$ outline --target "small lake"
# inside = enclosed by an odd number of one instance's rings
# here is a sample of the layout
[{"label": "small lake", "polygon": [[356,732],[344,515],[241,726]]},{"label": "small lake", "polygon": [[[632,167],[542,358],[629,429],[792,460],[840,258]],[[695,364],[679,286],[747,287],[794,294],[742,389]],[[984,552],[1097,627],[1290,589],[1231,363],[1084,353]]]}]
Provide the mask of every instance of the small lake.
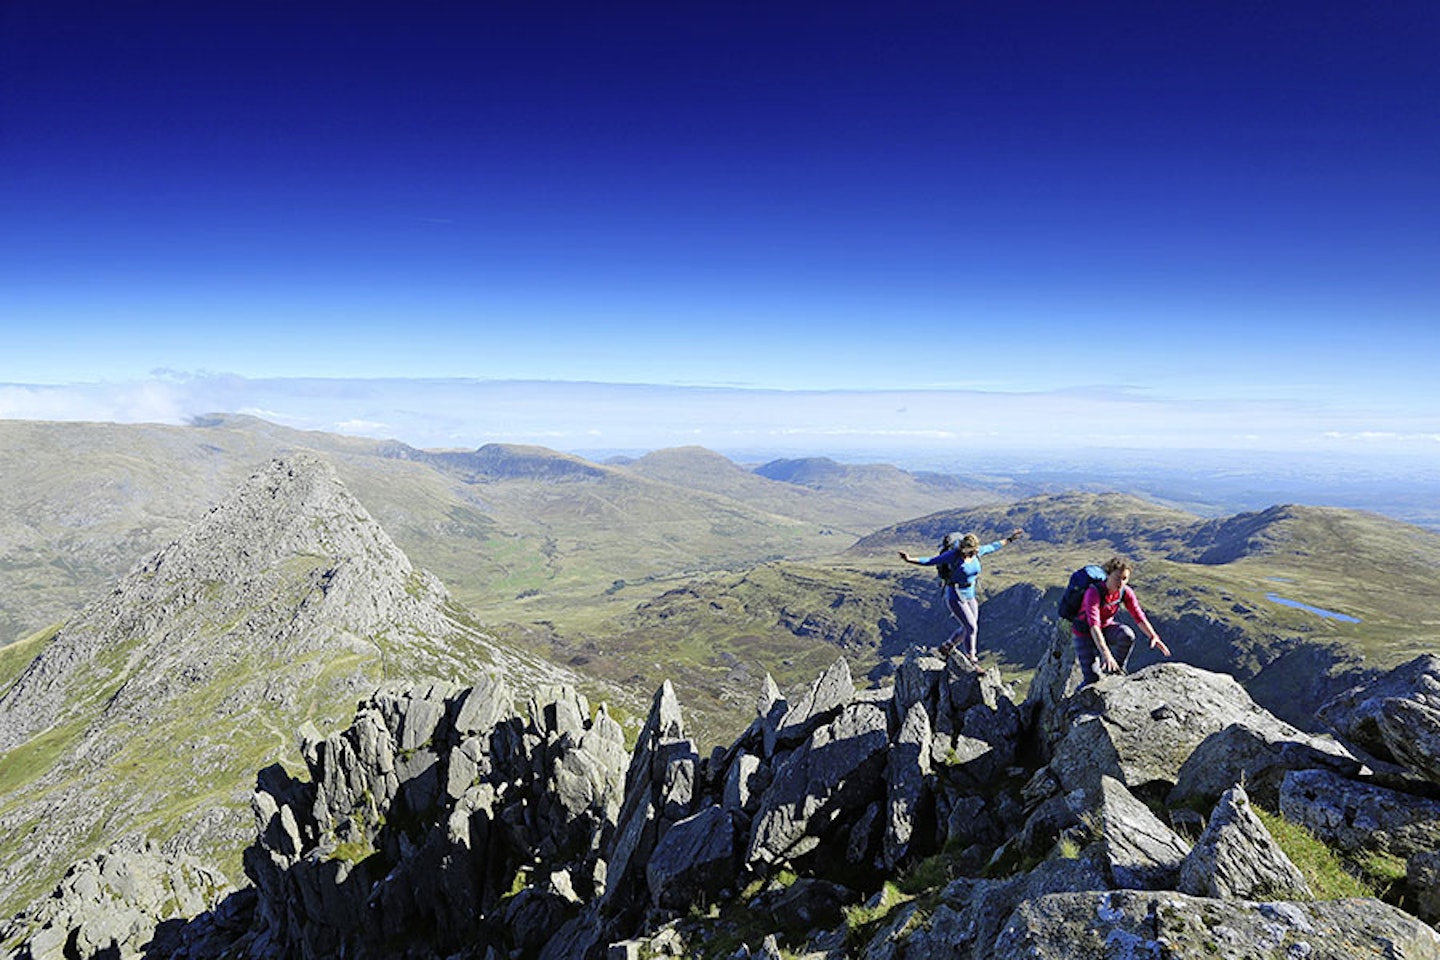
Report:
[{"label": "small lake", "polygon": [[1282,597],[1274,593],[1267,593],[1266,598],[1272,602],[1313,613],[1326,618],[1348,623],[1361,623],[1360,619],[1355,617],[1327,610]]}]

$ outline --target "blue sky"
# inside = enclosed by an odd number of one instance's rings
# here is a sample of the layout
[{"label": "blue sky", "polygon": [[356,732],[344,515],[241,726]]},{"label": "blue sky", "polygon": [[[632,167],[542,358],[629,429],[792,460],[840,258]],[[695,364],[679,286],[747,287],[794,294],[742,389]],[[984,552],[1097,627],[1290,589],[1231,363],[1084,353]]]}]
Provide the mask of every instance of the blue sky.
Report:
[{"label": "blue sky", "polygon": [[[301,425],[477,443],[518,424],[476,414],[493,393],[454,400],[453,379],[744,388],[758,427],[783,435],[815,392],[834,401],[803,417],[812,439],[863,421],[874,435],[904,435],[907,391],[950,391],[951,420],[915,429],[935,444],[1061,442],[1064,416],[1111,423],[1107,443],[1440,451],[1440,396],[1433,370],[1440,339],[1440,7],[1429,0],[1158,3],[475,3],[369,4],[9,1],[0,6],[0,417],[179,418],[219,400]],[[709,401],[730,391],[670,390],[651,406],[622,404],[627,438],[685,408],[702,436],[735,409]],[[531,395],[532,441],[604,428],[553,391]],[[313,379],[373,382],[369,406],[317,402]],[[653,432],[656,447],[687,428]]]}]

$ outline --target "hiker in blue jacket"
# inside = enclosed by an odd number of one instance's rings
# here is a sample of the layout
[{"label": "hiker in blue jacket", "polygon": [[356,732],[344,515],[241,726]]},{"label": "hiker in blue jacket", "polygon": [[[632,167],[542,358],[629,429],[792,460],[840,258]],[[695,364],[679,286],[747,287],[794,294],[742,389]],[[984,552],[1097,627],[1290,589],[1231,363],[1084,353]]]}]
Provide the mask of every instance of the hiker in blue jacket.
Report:
[{"label": "hiker in blue jacket", "polygon": [[975,587],[981,570],[980,557],[996,551],[1022,537],[1024,531],[1017,528],[1006,538],[982,545],[974,532],[962,535],[947,534],[942,541],[940,554],[929,557],[912,557],[905,551],[899,551],[900,558],[907,563],[937,567],[944,584],[944,595],[948,609],[959,625],[948,640],[936,649],[944,658],[957,647],[970,666],[979,671],[978,650],[978,604]]}]

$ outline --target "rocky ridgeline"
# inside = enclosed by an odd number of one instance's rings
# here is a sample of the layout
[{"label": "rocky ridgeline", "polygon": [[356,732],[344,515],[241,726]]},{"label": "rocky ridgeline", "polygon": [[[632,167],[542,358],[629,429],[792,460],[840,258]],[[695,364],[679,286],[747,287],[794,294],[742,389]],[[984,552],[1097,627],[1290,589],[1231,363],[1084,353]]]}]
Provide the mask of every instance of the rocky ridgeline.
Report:
[{"label": "rocky ridgeline", "polygon": [[452,679],[494,668],[535,683],[557,668],[515,660],[455,613],[440,581],[415,568],[323,461],[299,456],[270,463],[165,548],[140,563],[111,592],[62,628],[0,699],[0,748],[9,763],[34,766],[36,773],[0,803],[0,902],[14,910],[25,904],[18,892],[34,885],[32,896],[56,883],[65,864],[87,855],[101,842],[138,835],[160,838],[167,849],[211,857],[228,850],[224,868],[241,880],[239,854],[252,832],[249,802],[257,767],[292,755],[294,730],[306,716],[332,727],[345,722],[353,705],[387,679]]},{"label": "rocky ridgeline", "polygon": [[[327,736],[303,731],[308,780],[295,780],[274,768],[261,772],[253,804],[258,834],[245,859],[252,885],[184,924],[164,924],[143,956],[183,957],[607,958],[715,955],[717,936],[731,936],[724,957],[861,957],[871,960],[1142,958],[1440,958],[1440,936],[1419,918],[1440,914],[1440,777],[1440,657],[1425,657],[1327,705],[1321,713],[1349,743],[1305,734],[1265,713],[1232,678],[1166,662],[1077,692],[1066,640],[1057,644],[1021,705],[999,679],[913,651],[887,690],[857,690],[843,659],[791,701],[768,682],[754,722],[733,744],[704,755],[686,735],[669,683],[656,692],[646,724],[630,752],[615,722],[568,688],[530,701],[522,718],[503,683],[382,690],[362,703],[350,728]],[[1278,809],[1334,848],[1404,856],[1410,870],[1400,892],[1410,913],[1376,899],[1313,900],[1305,878],[1269,834],[1253,805]],[[100,955],[39,949],[87,930],[73,890],[19,953],[20,958]],[[953,878],[908,903],[893,904],[882,884],[943,849]]]}]

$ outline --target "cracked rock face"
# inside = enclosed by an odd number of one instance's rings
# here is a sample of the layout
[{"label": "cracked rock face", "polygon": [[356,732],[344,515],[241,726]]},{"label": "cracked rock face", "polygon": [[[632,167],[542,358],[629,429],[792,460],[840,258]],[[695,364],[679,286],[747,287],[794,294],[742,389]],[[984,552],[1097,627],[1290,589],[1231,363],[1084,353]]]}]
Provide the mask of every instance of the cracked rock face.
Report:
[{"label": "cracked rock face", "polygon": [[1215,898],[1267,899],[1309,898],[1310,891],[1302,873],[1277,845],[1264,825],[1251,809],[1248,796],[1242,787],[1236,786],[1225,792],[1212,813],[1207,827],[1181,866],[1178,889],[1191,895]]}]

